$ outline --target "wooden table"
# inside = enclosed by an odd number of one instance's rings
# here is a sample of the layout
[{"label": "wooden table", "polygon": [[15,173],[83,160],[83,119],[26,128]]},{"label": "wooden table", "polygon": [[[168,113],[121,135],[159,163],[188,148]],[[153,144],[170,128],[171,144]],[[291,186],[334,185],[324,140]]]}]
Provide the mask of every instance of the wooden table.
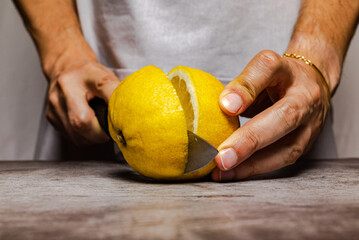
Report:
[{"label": "wooden table", "polygon": [[204,181],[187,183],[160,183],[146,179],[134,173],[124,164],[104,162],[0,162],[0,239],[359,239],[359,159],[336,159],[332,160],[303,160],[281,171],[241,182],[221,184],[212,182],[208,179]]}]

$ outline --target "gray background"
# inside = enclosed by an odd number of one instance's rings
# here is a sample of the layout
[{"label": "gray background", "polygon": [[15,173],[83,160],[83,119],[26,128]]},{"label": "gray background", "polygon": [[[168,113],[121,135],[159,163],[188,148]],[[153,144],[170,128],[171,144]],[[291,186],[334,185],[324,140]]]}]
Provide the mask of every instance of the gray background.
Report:
[{"label": "gray background", "polygon": [[[0,71],[1,75],[0,86],[0,160],[29,160],[33,159],[43,104],[45,96],[47,83],[42,73],[38,57],[34,45],[26,31],[16,10],[11,1],[0,1]],[[333,98],[334,133],[339,157],[359,157],[359,151],[358,145],[359,135],[359,128],[355,123],[359,122],[359,109],[356,104],[359,103],[359,96],[356,92],[359,88],[359,84],[357,78],[359,71],[358,65],[359,55],[359,36],[356,34],[349,49],[344,68],[341,84],[336,94]]]}]

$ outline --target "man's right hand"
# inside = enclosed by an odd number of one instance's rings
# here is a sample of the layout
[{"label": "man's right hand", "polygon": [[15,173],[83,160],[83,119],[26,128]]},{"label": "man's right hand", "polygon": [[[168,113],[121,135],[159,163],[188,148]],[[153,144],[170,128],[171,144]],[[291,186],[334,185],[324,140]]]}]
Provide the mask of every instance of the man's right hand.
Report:
[{"label": "man's right hand", "polygon": [[54,76],[49,76],[49,85],[47,97],[46,116],[56,129],[72,140],[77,145],[86,145],[107,142],[108,138],[101,128],[93,110],[89,105],[89,101],[95,97],[103,98],[107,103],[109,99],[119,82],[118,78],[107,68],[95,61],[90,61],[86,62],[78,62],[71,64]]},{"label": "man's right hand", "polygon": [[80,24],[76,12],[75,0],[53,0],[49,1],[33,0],[13,0],[23,18],[25,24],[36,45],[41,59],[43,70],[49,82],[46,115],[48,119],[56,128],[67,136],[77,145],[83,145],[106,142],[108,138],[102,130],[92,109],[89,105],[89,101],[94,97],[98,97],[103,99],[107,102],[119,82],[117,78],[109,69],[98,63],[97,59],[95,54],[83,36]]}]

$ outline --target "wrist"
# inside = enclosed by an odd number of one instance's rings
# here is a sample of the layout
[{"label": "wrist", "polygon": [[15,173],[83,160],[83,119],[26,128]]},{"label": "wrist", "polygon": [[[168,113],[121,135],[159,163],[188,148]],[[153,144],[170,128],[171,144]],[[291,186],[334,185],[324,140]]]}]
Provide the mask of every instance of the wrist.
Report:
[{"label": "wrist", "polygon": [[97,58],[95,54],[81,33],[80,29],[74,29],[68,28],[63,31],[61,35],[55,36],[49,36],[43,37],[36,41],[38,47],[42,65],[43,70],[46,76],[50,78],[57,75],[71,66],[77,64],[88,62],[97,62]]},{"label": "wrist", "polygon": [[342,67],[342,59],[338,53],[337,53],[336,49],[324,40],[317,37],[313,37],[311,34],[301,33],[297,33],[293,35],[286,51],[287,53],[291,53],[303,56],[308,59],[317,66],[317,67],[323,75],[329,87],[331,93],[333,94],[339,83]]}]

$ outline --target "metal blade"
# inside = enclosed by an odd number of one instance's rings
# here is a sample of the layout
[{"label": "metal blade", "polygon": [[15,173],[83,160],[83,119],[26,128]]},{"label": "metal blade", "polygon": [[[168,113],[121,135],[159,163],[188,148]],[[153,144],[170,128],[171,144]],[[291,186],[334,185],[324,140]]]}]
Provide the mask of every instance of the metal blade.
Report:
[{"label": "metal blade", "polygon": [[190,131],[187,131],[189,143],[188,150],[188,161],[186,166],[185,173],[189,173],[200,169],[204,167],[213,160],[216,155],[218,154],[218,150],[209,143],[200,137]]}]

